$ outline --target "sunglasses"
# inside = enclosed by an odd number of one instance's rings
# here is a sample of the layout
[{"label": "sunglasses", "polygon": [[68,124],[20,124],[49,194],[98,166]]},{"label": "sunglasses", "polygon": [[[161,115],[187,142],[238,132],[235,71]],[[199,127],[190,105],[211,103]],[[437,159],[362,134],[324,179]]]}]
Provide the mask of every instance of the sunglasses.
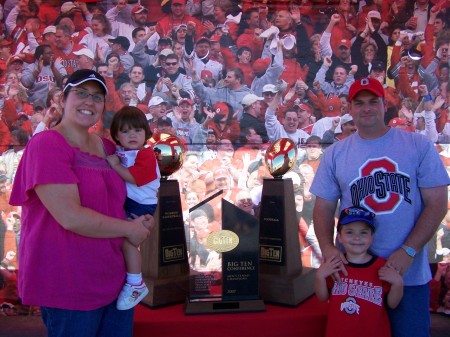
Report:
[{"label": "sunglasses", "polygon": [[264,92],[263,95],[268,96],[275,96],[275,93],[271,92]]},{"label": "sunglasses", "polygon": [[177,62],[166,62],[164,63],[168,66],[174,66],[178,64]]}]

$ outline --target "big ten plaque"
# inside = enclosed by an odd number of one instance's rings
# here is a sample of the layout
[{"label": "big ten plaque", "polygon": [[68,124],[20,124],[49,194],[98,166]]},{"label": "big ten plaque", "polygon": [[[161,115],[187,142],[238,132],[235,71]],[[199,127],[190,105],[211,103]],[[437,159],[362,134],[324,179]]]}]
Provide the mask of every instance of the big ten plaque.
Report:
[{"label": "big ten plaque", "polygon": [[[265,306],[259,295],[258,279],[259,275],[259,222],[257,218],[242,210],[222,198],[222,191],[219,191],[189,210],[190,212],[188,233],[189,243],[190,289],[185,308],[185,314],[223,313],[228,312],[248,312],[265,311]],[[221,214],[214,217],[214,209],[221,205]]]},{"label": "big ten plaque", "polygon": [[297,158],[297,146],[293,141],[287,138],[282,138],[271,144],[265,155],[265,165],[274,179],[264,179],[262,193],[260,217],[260,288],[261,296],[265,302],[294,307],[313,294],[314,270],[310,268],[302,268],[301,255],[298,230],[298,224],[295,206],[293,183],[291,179],[283,179],[282,176],[293,168]]},{"label": "big ten plaque", "polygon": [[149,293],[142,302],[153,308],[184,302],[188,292],[188,282],[189,270],[187,256],[186,240],[185,236],[179,186],[176,180],[166,179],[182,166],[185,150],[183,143],[178,137],[167,133],[156,133],[149,141],[149,145],[154,149],[161,175],[161,182],[158,194],[158,205],[154,216],[155,226],[149,237],[141,246],[143,278],[149,289]]}]

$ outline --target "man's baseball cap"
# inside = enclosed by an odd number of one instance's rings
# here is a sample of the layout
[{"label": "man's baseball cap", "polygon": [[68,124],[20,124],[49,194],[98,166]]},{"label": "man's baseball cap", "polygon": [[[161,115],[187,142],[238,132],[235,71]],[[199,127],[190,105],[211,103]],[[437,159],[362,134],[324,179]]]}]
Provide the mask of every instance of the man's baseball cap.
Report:
[{"label": "man's baseball cap", "polygon": [[310,106],[306,104],[302,103],[300,104],[294,104],[294,106],[297,106],[299,110],[306,111],[310,114],[312,114],[312,111]]},{"label": "man's baseball cap", "polygon": [[187,98],[181,98],[178,103],[178,107],[179,106],[183,103],[187,103],[192,106],[193,106],[193,103],[191,99]]},{"label": "man's baseball cap", "polygon": [[73,54],[79,56],[83,55],[93,60],[95,59],[94,53],[89,49],[87,48],[83,48],[77,51],[74,51]]},{"label": "man's baseball cap", "polygon": [[148,104],[149,107],[161,105],[160,104],[166,103],[162,97],[158,96],[153,96],[150,100]]},{"label": "man's baseball cap", "polygon": [[117,36],[117,37],[113,39],[109,39],[109,43],[110,42],[114,44],[118,44],[121,45],[124,50],[128,50],[130,46],[130,41],[124,36]]},{"label": "man's baseball cap", "polygon": [[377,96],[380,97],[384,98],[384,89],[381,83],[376,79],[364,77],[355,81],[351,86],[349,90],[349,94],[348,97],[349,101],[352,101],[355,96],[360,92],[366,90],[371,92]]},{"label": "man's baseball cap", "polygon": [[10,58],[7,63],[9,65],[15,62],[17,62],[24,63],[23,59],[18,55],[14,55],[11,57]]},{"label": "man's baseball cap", "polygon": [[261,101],[265,99],[262,97],[260,97],[254,94],[247,94],[242,100],[241,104],[245,106],[249,106],[251,105],[257,101]]},{"label": "man's baseball cap", "polygon": [[167,56],[172,54],[174,53],[172,49],[169,49],[168,48],[161,50],[161,52],[159,54],[159,56],[167,57]]},{"label": "man's baseball cap", "polygon": [[278,92],[278,88],[273,84],[268,84],[264,85],[262,90],[263,94],[264,92],[268,92],[277,93]]},{"label": "man's baseball cap", "polygon": [[375,10],[370,10],[372,11],[369,11],[367,15],[369,18],[373,18],[381,20],[381,15],[379,11]]},{"label": "man's baseball cap", "polygon": [[341,211],[338,223],[337,229],[339,232],[342,227],[343,226],[354,222],[361,221],[366,223],[370,226],[373,231],[375,231],[374,218],[375,220],[375,214],[371,212],[364,208],[356,206],[346,208]]},{"label": "man's baseball cap", "polygon": [[75,2],[66,2],[64,3],[63,3],[60,10],[62,14],[64,14],[70,12],[72,10],[77,8],[77,6],[73,3]]},{"label": "man's baseball cap", "polygon": [[213,178],[215,179],[224,178],[229,178],[230,176],[227,169],[223,168],[218,168],[220,169],[215,170],[213,174]]},{"label": "man's baseball cap", "polygon": [[345,124],[353,121],[353,119],[351,115],[349,114],[345,114],[340,117],[340,125],[344,125]]},{"label": "man's baseball cap", "polygon": [[48,33],[56,33],[56,26],[52,25],[51,25],[49,26],[48,26],[44,29],[43,34],[44,35]]},{"label": "man's baseball cap", "polygon": [[148,10],[144,7],[140,5],[137,5],[133,7],[131,11],[131,14],[138,14],[142,12],[147,12],[148,14]]},{"label": "man's baseball cap", "polygon": [[90,81],[95,81],[99,83],[104,90],[106,95],[107,93],[108,95],[108,89],[107,91],[106,83],[104,79],[100,74],[93,70],[87,69],[80,69],[71,74],[68,79],[63,89],[63,94],[70,87],[76,87],[81,84]]},{"label": "man's baseball cap", "polygon": [[186,4],[186,0],[171,0],[171,3],[174,4]]},{"label": "man's baseball cap", "polygon": [[164,116],[160,117],[157,121],[157,126],[172,126],[172,121],[169,117]]},{"label": "man's baseball cap", "polygon": [[351,48],[351,41],[347,39],[341,39],[339,42],[338,47],[345,46],[347,48]]},{"label": "man's baseball cap", "polygon": [[386,70],[386,64],[381,60],[374,60],[372,63],[372,70],[378,69],[379,70]]}]

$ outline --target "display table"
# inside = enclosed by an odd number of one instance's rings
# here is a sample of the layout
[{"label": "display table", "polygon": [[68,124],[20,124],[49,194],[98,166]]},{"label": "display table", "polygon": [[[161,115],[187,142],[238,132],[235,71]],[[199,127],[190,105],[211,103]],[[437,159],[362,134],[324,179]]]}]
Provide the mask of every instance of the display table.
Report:
[{"label": "display table", "polygon": [[184,305],[181,304],[158,309],[151,309],[140,305],[136,306],[134,322],[134,337],[152,336],[157,337],[178,337],[182,336],[203,337],[309,337],[323,337],[325,333],[326,317],[328,306],[326,302],[320,302],[313,296],[295,308],[289,308],[270,305],[266,305],[266,312],[254,313],[196,315],[185,316],[184,311]]}]

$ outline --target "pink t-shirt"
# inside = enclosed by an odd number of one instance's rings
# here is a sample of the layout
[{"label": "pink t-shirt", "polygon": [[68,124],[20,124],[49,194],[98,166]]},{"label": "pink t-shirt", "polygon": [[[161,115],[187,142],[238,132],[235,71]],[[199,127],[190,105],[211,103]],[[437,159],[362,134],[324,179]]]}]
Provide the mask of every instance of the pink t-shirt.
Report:
[{"label": "pink t-shirt", "polygon": [[[111,303],[119,294],[125,278],[125,264],[121,249],[123,239],[102,239],[85,237],[64,229],[51,215],[43,205],[33,189],[37,184],[77,184],[79,190],[81,205],[111,217],[126,219],[123,207],[126,195],[125,184],[116,172],[112,170],[105,159],[81,152],[78,148],[71,147],[60,133],[54,130],[49,130],[33,136],[26,148],[17,172],[10,200],[11,205],[23,205],[21,235],[19,251],[19,292],[24,304],[35,305],[74,310],[92,310]],[[115,145],[104,139],[105,151],[109,154],[114,154]]]}]

